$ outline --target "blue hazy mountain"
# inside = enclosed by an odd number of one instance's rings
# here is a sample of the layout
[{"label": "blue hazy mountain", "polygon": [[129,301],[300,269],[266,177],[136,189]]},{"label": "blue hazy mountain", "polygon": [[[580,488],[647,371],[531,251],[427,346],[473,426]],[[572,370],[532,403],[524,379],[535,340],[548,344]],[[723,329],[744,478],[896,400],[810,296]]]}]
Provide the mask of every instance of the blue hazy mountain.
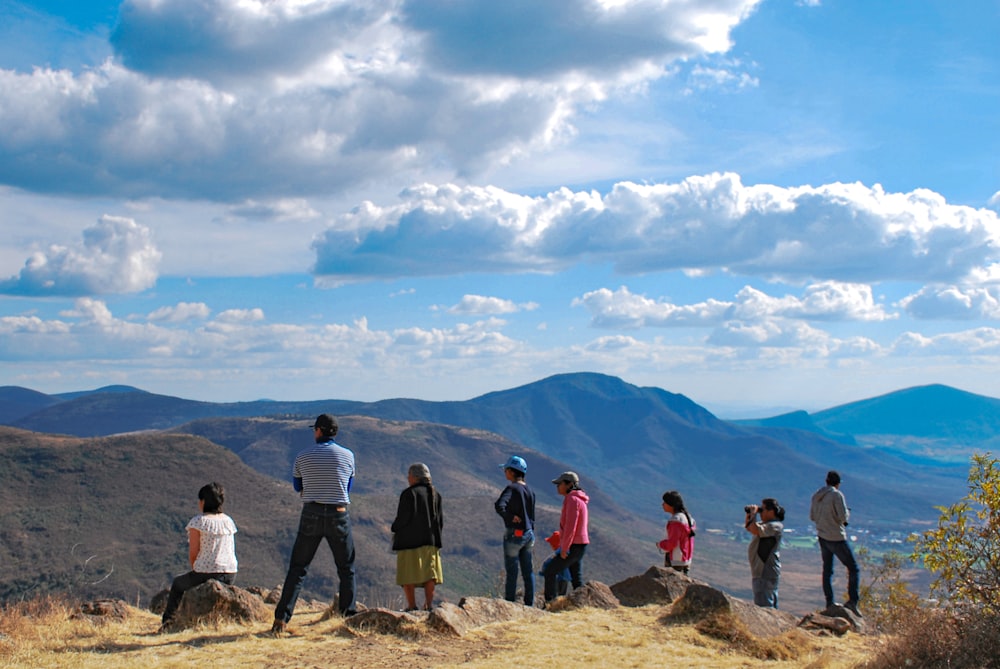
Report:
[{"label": "blue hazy mountain", "polygon": [[[664,490],[674,488],[698,500],[697,510],[704,519],[723,523],[746,503],[770,495],[794,505],[797,519],[807,518],[807,499],[831,468],[843,471],[853,503],[877,511],[877,522],[903,524],[935,517],[934,505],[961,497],[965,463],[916,463],[895,448],[861,447],[842,435],[852,435],[850,420],[819,414],[770,424],[748,425],[721,420],[685,396],[656,388],[638,387],[611,376],[589,373],[556,375],[533,383],[459,402],[436,402],[408,399],[391,399],[368,403],[340,400],[297,402],[267,401],[232,403],[201,402],[137,391],[93,391],[47,406],[8,422],[24,429],[89,437],[153,429],[166,430],[196,421],[228,417],[277,416],[311,421],[320,412],[455,426],[487,431],[541,454],[590,479],[632,512],[651,518],[660,515],[659,498]],[[240,453],[239,444],[229,440],[226,446]]]}]

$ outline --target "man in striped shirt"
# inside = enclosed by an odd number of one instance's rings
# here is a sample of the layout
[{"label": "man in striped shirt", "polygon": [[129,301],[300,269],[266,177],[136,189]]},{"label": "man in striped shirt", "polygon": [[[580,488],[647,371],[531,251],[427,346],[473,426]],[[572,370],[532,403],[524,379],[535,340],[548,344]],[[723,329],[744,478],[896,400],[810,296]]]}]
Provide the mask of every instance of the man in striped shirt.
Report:
[{"label": "man in striped shirt", "polygon": [[304,502],[298,533],[291,554],[289,567],[280,598],[275,610],[275,619],[272,632],[279,634],[284,632],[291,617],[309,566],[324,537],[332,551],[339,578],[338,611],[346,617],[356,614],[354,561],[355,551],[348,508],[350,503],[349,494],[355,474],[355,454],[333,441],[338,429],[337,421],[328,414],[321,414],[313,425],[315,445],[299,453],[293,465],[293,484]]}]

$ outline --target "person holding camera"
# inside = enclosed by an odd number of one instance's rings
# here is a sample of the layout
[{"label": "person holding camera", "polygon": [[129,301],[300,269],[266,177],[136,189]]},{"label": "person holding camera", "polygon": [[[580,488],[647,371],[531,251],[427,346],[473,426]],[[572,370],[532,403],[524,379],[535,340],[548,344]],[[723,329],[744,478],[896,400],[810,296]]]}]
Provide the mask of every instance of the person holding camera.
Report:
[{"label": "person holding camera", "polygon": [[834,555],[844,565],[848,573],[848,600],[843,606],[857,615],[861,615],[858,608],[859,594],[859,568],[848,543],[846,529],[850,513],[843,494],[839,489],[841,478],[837,471],[830,470],[826,478],[826,485],[815,492],[811,500],[810,519],[815,523],[822,557],[822,585],[827,609],[835,605],[832,581]]},{"label": "person holding camera", "polygon": [[751,568],[753,597],[755,605],[778,609],[778,590],[780,574],[780,546],[783,530],[784,510],[774,498],[765,498],[760,505],[747,505],[744,510],[746,514],[745,527],[753,536],[748,548],[748,556]]}]

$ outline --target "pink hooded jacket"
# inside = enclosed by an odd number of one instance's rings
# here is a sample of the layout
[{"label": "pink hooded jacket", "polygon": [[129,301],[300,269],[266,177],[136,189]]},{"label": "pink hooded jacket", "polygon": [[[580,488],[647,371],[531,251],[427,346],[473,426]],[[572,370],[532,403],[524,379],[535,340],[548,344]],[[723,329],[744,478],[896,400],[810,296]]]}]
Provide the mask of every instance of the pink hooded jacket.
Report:
[{"label": "pink hooded jacket", "polygon": [[691,534],[695,529],[693,518],[689,526],[688,519],[683,512],[670,516],[666,526],[666,539],[659,542],[659,547],[670,555],[671,566],[688,566],[691,562],[694,546],[694,540]]},{"label": "pink hooded jacket", "polygon": [[589,497],[583,490],[572,490],[564,496],[560,520],[560,550],[567,554],[572,544],[589,544],[588,524],[589,518],[588,507]]}]

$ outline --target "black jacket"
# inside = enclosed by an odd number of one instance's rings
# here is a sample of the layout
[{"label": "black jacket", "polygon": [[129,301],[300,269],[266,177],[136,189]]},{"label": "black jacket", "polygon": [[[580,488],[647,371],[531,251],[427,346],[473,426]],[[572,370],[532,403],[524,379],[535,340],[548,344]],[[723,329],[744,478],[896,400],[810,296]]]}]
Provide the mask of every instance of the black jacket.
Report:
[{"label": "black jacket", "polygon": [[431,498],[432,488],[423,482],[406,488],[400,495],[396,517],[392,524],[391,529],[394,534],[392,550],[402,550],[429,546],[442,547],[441,534],[443,526],[443,519],[440,494],[433,490],[433,504]]}]

